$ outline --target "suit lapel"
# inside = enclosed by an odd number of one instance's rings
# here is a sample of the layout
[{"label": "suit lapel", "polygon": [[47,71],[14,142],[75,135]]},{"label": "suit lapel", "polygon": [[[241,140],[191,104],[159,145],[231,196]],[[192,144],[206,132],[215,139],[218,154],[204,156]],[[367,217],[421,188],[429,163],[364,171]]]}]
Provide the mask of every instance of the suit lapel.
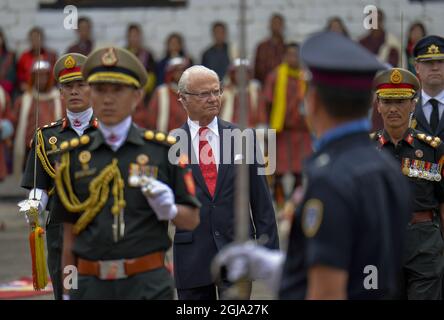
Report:
[{"label": "suit lapel", "polygon": [[[425,131],[430,132],[432,132],[430,125],[425,117],[422,106],[422,98],[420,97],[416,106],[414,114],[414,117],[421,126],[423,128],[425,128]],[[442,124],[440,122],[439,126],[441,127]]]},{"label": "suit lapel", "polygon": [[[218,117],[218,125],[220,145],[219,152],[219,163],[217,179],[215,192],[214,197],[215,198],[216,198],[222,186],[224,179],[226,176],[227,172],[233,168],[233,151],[232,149],[231,155],[230,164],[223,164],[223,154],[224,140],[223,135],[224,129],[230,129],[230,127],[220,119]],[[233,150],[233,143],[232,145],[231,144]],[[228,159],[225,159],[226,162]]]},{"label": "suit lapel", "polygon": [[200,187],[207,195],[210,199],[212,198],[206,184],[201,171],[193,149],[193,145],[189,128],[188,123],[185,123],[183,127],[187,133],[189,142],[187,148],[188,146],[188,156],[191,160],[191,162],[190,166],[192,170],[194,179],[198,183]]}]

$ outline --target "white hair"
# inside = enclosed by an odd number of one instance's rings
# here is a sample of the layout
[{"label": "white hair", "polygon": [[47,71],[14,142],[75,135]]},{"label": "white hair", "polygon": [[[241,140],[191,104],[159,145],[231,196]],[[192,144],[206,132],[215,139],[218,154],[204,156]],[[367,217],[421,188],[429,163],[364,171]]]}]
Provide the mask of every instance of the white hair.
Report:
[{"label": "white hair", "polygon": [[183,92],[187,91],[187,88],[190,75],[195,74],[203,74],[210,75],[214,77],[219,80],[217,73],[213,70],[206,67],[202,65],[195,65],[186,69],[181,76],[179,81],[178,83],[179,93],[183,93]]}]

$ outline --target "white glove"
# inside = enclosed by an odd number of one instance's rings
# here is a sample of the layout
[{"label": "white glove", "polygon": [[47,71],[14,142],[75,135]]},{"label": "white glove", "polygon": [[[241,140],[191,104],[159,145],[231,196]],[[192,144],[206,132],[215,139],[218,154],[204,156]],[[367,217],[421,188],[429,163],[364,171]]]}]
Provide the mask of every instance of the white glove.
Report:
[{"label": "white glove", "polygon": [[178,210],[175,204],[175,199],[174,194],[171,188],[167,185],[160,181],[153,178],[145,178],[141,188],[143,193],[156,214],[157,218],[160,220],[170,220],[174,219],[177,214]]},{"label": "white glove", "polygon": [[[39,201],[39,208],[38,206],[39,214],[41,214],[46,208],[48,200],[48,196],[45,190],[37,188],[34,189],[32,189],[29,194],[28,199],[33,200],[35,199]],[[35,194],[34,192],[35,189]]]},{"label": "white glove", "polygon": [[254,280],[259,279],[263,280],[271,290],[277,291],[284,260],[284,255],[281,251],[268,249],[262,246],[260,246],[250,241],[242,244],[236,244],[230,245],[224,248],[216,255],[215,262],[219,267],[225,266],[227,271],[227,277],[229,281],[234,282],[244,277],[248,277]]},{"label": "white glove", "polygon": [[[39,188],[35,188],[30,191],[28,198],[28,200],[24,200],[18,203],[21,213],[25,213],[25,219],[28,224],[30,224],[30,218],[27,213],[31,207],[37,207],[38,211],[39,224],[43,227],[45,219],[42,213],[45,209],[48,201],[48,197],[47,192]],[[34,224],[37,221],[33,221]]]},{"label": "white glove", "polygon": [[31,225],[35,225],[37,221],[38,218],[39,220],[38,206],[39,208],[39,202],[38,200],[34,200],[26,199],[27,200],[23,200],[18,203],[19,208],[19,212],[24,215],[27,224]]},{"label": "white glove", "polygon": [[69,294],[63,294],[62,297],[63,300],[70,300],[70,298]]}]

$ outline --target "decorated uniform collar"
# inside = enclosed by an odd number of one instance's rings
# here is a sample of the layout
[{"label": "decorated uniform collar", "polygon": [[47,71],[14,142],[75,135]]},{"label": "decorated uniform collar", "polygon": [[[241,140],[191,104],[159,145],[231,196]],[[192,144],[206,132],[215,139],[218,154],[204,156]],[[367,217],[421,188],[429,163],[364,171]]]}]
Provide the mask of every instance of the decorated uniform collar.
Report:
[{"label": "decorated uniform collar", "polygon": [[84,128],[89,125],[89,123],[93,114],[93,110],[90,106],[89,108],[83,111],[79,112],[76,113],[69,110],[67,110],[67,117],[72,127],[79,128],[77,127],[82,127]]},{"label": "decorated uniform collar", "polygon": [[[410,146],[414,147],[414,139],[413,130],[410,128],[408,128],[404,134],[402,139],[400,140],[402,141],[406,141]],[[378,140],[381,145],[382,146],[390,142],[393,144],[389,135],[386,130],[383,130],[381,135],[380,133],[380,135]]]}]

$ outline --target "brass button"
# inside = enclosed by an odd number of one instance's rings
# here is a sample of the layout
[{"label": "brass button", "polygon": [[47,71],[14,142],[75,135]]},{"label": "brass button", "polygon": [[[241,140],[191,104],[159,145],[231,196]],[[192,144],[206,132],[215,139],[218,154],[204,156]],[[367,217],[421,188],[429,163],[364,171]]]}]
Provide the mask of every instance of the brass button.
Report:
[{"label": "brass button", "polygon": [[164,133],[160,132],[158,132],[155,136],[156,140],[159,141],[164,141],[166,137],[166,135]]},{"label": "brass button", "polygon": [[69,143],[66,141],[65,141],[60,144],[60,148],[61,150],[65,150],[69,147]]},{"label": "brass button", "polygon": [[176,142],[176,138],[172,136],[168,136],[167,138],[167,142],[170,144],[175,144]]},{"label": "brass button", "polygon": [[76,148],[79,144],[80,143],[78,138],[73,138],[70,142],[70,146],[74,148],[75,146]]},{"label": "brass button", "polygon": [[154,132],[150,130],[149,130],[147,131],[146,131],[144,135],[145,139],[150,140],[152,140],[154,137]]},{"label": "brass button", "polygon": [[90,137],[86,135],[84,135],[80,137],[80,143],[83,145],[88,144],[90,140]]}]

